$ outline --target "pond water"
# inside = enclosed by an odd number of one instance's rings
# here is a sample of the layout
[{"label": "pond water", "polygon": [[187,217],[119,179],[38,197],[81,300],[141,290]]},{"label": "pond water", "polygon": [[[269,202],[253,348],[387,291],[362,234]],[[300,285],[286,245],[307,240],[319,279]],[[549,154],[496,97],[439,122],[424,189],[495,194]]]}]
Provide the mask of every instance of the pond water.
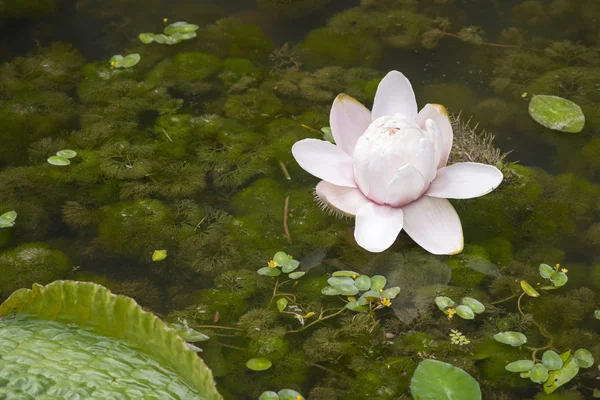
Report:
[{"label": "pond water", "polygon": [[[197,344],[225,399],[256,399],[266,390],[294,389],[308,399],[411,399],[411,377],[422,360],[437,359],[462,369],[477,381],[484,399],[589,399],[600,395],[600,309],[600,7],[597,0],[245,0],[126,0],[30,0],[0,2],[0,215],[15,210],[15,226],[0,228],[0,301],[17,289],[60,279],[92,281],[134,298],[145,308],[170,321],[183,321],[211,338]],[[334,97],[344,92],[371,108],[379,81],[391,70],[399,70],[410,80],[420,109],[428,103],[443,104],[451,116],[455,137],[450,163],[470,161],[494,165],[505,175],[502,184],[490,194],[473,199],[451,201],[461,219],[465,245],[462,254],[433,256],[403,232],[388,250],[372,254],[356,244],[353,219],[333,216],[313,198],[318,180],[300,167],[291,153],[292,144],[306,138],[323,139]],[[398,286],[401,292],[387,304],[378,299],[366,305],[367,312],[345,308],[355,290],[321,293],[334,271],[353,270],[344,283],[361,275],[386,277],[386,289]],[[529,115],[528,105],[535,95],[556,95],[578,104],[585,116],[585,127],[578,134],[545,128]],[[542,354],[549,350],[562,354],[586,348],[596,361],[563,382],[565,370],[549,368],[550,375],[535,379],[504,369],[509,362],[527,359],[542,365]],[[279,250],[300,261],[298,279],[276,278],[268,263]],[[521,332],[528,342],[512,347],[493,338],[500,332]],[[265,371],[251,371],[245,362],[261,356],[273,364]],[[465,319],[464,315],[470,297],[485,305],[485,311]],[[46,159],[67,148],[78,155],[51,163]],[[179,20],[196,25],[179,31],[168,26]],[[138,63],[116,57],[139,54]],[[477,398],[460,392],[455,399]],[[576,362],[564,355],[564,365]]]}]

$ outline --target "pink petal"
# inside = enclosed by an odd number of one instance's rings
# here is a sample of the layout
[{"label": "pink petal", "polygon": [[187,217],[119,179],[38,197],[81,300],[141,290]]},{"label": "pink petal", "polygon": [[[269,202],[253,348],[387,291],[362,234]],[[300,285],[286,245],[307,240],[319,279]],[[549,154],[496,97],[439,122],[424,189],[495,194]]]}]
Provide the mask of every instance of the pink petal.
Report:
[{"label": "pink petal", "polygon": [[503,181],[503,174],[495,167],[489,165],[477,163],[466,162],[464,163],[457,163],[438,170],[436,177],[426,193],[428,196],[440,198],[466,199],[479,197],[491,192]]},{"label": "pink petal", "polygon": [[397,170],[387,189],[388,193],[385,202],[395,207],[400,207],[413,201],[419,198],[424,190],[425,183],[423,177],[419,171],[409,163]]},{"label": "pink petal", "polygon": [[417,106],[415,96],[411,85],[408,79],[401,73],[397,71],[391,71],[385,76],[379,84],[374,101],[374,105],[372,111],[372,119],[373,121],[382,116],[392,116],[396,114],[401,114],[413,120],[417,115]]},{"label": "pink petal", "polygon": [[321,201],[335,211],[350,216],[355,216],[360,208],[371,202],[362,193],[359,189],[347,187],[338,186],[322,180],[316,187],[316,193],[320,201]]},{"label": "pink petal", "polygon": [[453,142],[453,130],[446,110],[443,106],[436,104],[427,104],[419,113],[416,119],[417,123],[423,128],[426,129],[426,121],[429,119],[434,120],[441,133],[441,141],[440,158],[438,168],[446,166]]},{"label": "pink petal", "polygon": [[402,209],[373,203],[369,203],[360,208],[356,216],[356,222],[354,235],[357,242],[361,247],[371,252],[381,252],[389,248],[395,241],[403,226],[403,213]]},{"label": "pink petal", "polygon": [[295,143],[292,147],[292,154],[300,166],[306,171],[312,175],[321,179],[339,186],[352,187],[356,187],[353,170],[353,159],[339,148],[335,145],[327,141],[314,139],[305,139]]},{"label": "pink petal", "polygon": [[359,102],[350,96],[344,94],[340,94],[335,98],[330,114],[330,124],[332,132],[336,145],[346,153],[352,156],[356,142],[371,123],[371,112]]},{"label": "pink petal", "polygon": [[448,255],[457,254],[461,252],[464,246],[462,227],[458,215],[448,200],[423,196],[414,202],[402,208],[404,212],[404,228],[408,235],[418,244],[430,253],[438,255]]}]

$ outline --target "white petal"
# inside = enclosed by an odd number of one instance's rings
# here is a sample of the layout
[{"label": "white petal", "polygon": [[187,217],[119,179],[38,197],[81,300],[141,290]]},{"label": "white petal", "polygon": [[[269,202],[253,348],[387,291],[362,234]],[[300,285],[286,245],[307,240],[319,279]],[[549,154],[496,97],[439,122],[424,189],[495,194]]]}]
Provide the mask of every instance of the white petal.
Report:
[{"label": "white petal", "polygon": [[429,119],[434,120],[441,134],[441,142],[442,142],[438,167],[439,168],[446,166],[453,142],[453,130],[446,110],[443,106],[436,104],[427,104],[419,113],[416,119],[418,124],[424,129],[426,129],[426,121]]},{"label": "white petal", "polygon": [[420,142],[421,149],[416,156],[411,162],[415,169],[419,171],[424,181],[425,185],[427,185],[434,180],[437,172],[437,163],[435,147],[428,139],[422,138]]},{"label": "white petal", "polygon": [[356,142],[371,123],[371,112],[359,102],[350,96],[345,94],[341,94],[336,97],[333,103],[330,114],[330,125],[336,145],[346,153],[352,156]]},{"label": "white petal", "polygon": [[438,170],[436,177],[430,186],[426,193],[428,196],[442,198],[465,199],[479,197],[491,192],[503,181],[503,174],[496,168],[490,165],[466,162],[464,163],[457,163]]},{"label": "white petal", "polygon": [[355,216],[360,208],[371,202],[362,193],[358,188],[353,188],[337,186],[325,181],[321,181],[316,187],[316,193],[319,199],[333,209],[348,216]]},{"label": "white petal", "polygon": [[459,217],[453,207],[448,200],[426,196],[422,196],[421,198],[406,206],[402,207],[404,214],[404,228],[408,235],[418,244],[430,253],[438,255],[451,255],[460,253],[464,246],[462,228]]},{"label": "white petal", "polygon": [[371,252],[381,252],[389,248],[395,241],[403,226],[403,213],[402,209],[373,203],[369,203],[358,210],[354,235],[357,242],[361,247]]},{"label": "white petal", "polygon": [[399,169],[389,185],[387,198],[385,202],[395,207],[400,207],[413,201],[419,198],[423,191],[425,182],[422,175],[416,168],[409,164],[407,164]]},{"label": "white petal", "polygon": [[372,112],[372,121],[383,116],[392,116],[396,114],[401,114],[413,120],[417,115],[417,106],[415,96],[411,85],[408,79],[401,73],[397,71],[391,71],[385,76],[379,84],[374,101]]},{"label": "white petal", "polygon": [[300,166],[309,173],[321,179],[339,186],[352,187],[356,187],[353,169],[353,161],[351,157],[345,153],[335,145],[327,141],[314,139],[305,139],[295,143],[292,147],[292,154]]}]

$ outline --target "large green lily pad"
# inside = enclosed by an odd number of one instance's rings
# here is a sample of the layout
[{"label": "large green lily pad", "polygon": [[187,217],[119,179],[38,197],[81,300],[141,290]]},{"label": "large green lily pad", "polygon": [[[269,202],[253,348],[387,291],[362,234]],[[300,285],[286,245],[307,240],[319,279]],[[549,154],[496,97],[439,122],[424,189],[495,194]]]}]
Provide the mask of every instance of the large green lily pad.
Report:
[{"label": "large green lily pad", "polygon": [[531,98],[528,110],[531,117],[540,124],[548,128],[555,130],[573,133],[577,133],[581,131],[585,124],[585,117],[580,107],[576,104],[566,99],[557,96],[541,95],[536,95]]},{"label": "large green lily pad", "polygon": [[476,380],[463,370],[447,363],[435,360],[425,360],[420,363],[415,371],[411,380],[411,394],[415,400],[457,400],[461,399],[480,400],[482,396],[479,385]]},{"label": "large green lily pad", "polygon": [[217,391],[211,372],[196,354],[187,348],[184,341],[155,316],[142,310],[135,301],[127,297],[115,295],[102,286],[88,282],[56,281],[46,286],[34,285],[32,289],[22,289],[15,292],[0,306],[0,398],[32,398],[48,400],[69,399],[112,399],[217,400],[222,398]]}]

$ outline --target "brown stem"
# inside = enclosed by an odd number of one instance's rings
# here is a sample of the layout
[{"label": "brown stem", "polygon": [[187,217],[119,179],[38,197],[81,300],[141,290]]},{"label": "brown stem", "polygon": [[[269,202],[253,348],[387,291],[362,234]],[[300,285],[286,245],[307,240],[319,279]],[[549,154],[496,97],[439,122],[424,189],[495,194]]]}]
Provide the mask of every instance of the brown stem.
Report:
[{"label": "brown stem", "polygon": [[283,161],[279,160],[278,161],[284,175],[287,180],[291,180],[291,177]]},{"label": "brown stem", "polygon": [[284,211],[284,215],[283,224],[285,235],[288,240],[289,243],[292,243],[292,240],[289,231],[287,222],[288,218],[289,200],[289,196],[285,198]]},{"label": "brown stem", "polygon": [[164,128],[161,128],[164,134],[165,134],[167,138],[170,142],[174,142],[173,141],[167,132]]}]

